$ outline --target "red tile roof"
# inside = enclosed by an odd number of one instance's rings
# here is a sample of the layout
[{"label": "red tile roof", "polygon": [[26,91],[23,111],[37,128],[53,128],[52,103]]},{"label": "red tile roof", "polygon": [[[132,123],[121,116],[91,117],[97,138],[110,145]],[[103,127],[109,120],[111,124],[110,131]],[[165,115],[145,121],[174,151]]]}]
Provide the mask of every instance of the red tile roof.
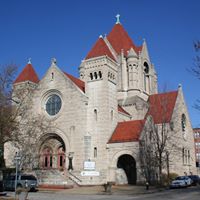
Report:
[{"label": "red tile roof", "polygon": [[85,91],[85,83],[81,80],[65,72],[64,73],[73,83],[74,81],[74,84],[78,86],[84,93]]},{"label": "red tile roof", "polygon": [[127,111],[125,111],[122,107],[118,105],[118,112],[125,113],[123,114],[130,115]]},{"label": "red tile roof", "polygon": [[174,92],[170,92],[158,94],[150,95],[148,100],[149,104],[149,109],[146,116],[151,115],[153,118],[155,124],[167,123],[170,122],[173,112],[177,97],[178,91],[172,91]]},{"label": "red tile roof", "polygon": [[128,52],[131,48],[132,47],[134,49],[137,54],[142,50],[142,46],[137,47],[133,42],[126,31],[125,30],[121,24],[115,24],[115,25],[111,31],[108,35],[107,38],[110,43],[114,49],[120,55],[122,48],[124,51],[125,56],[127,56],[127,50]]},{"label": "red tile roof", "polygon": [[133,120],[135,121],[131,121],[119,122],[115,130],[108,143],[118,143],[127,142],[138,141],[144,125],[144,120]]},{"label": "red tile roof", "polygon": [[106,55],[112,59],[115,60],[115,59],[108,47],[103,39],[104,38],[99,38],[91,50],[86,57],[86,59],[97,57],[101,56]]},{"label": "red tile roof", "polygon": [[39,79],[32,65],[33,64],[27,64],[23,70],[19,75],[15,81],[14,80],[14,84],[21,82],[28,81],[30,81],[34,83],[38,83],[39,81]]}]

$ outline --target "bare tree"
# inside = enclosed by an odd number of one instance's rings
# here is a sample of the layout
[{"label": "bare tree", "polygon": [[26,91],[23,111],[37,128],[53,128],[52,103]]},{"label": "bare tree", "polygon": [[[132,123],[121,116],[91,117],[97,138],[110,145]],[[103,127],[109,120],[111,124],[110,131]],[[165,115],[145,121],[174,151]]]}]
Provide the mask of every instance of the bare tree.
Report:
[{"label": "bare tree", "polygon": [[[192,68],[191,66],[191,70],[190,70],[194,76],[196,76],[199,80],[200,78],[200,58],[199,54],[200,50],[200,41],[198,40],[194,42],[194,47],[196,54],[195,58],[194,59],[194,64]],[[198,98],[194,106],[196,109],[200,111],[200,101]]]},{"label": "bare tree", "polygon": [[165,98],[168,96],[158,94],[156,98],[152,98],[149,104],[149,111],[147,114],[145,126],[142,135],[140,143],[140,161],[143,175],[149,182],[158,181],[162,184],[162,175],[164,170],[167,173],[169,178],[169,169],[170,159],[175,151],[180,151],[177,145],[178,135],[175,134],[174,129],[174,123],[170,120],[169,113],[169,109],[171,102],[171,98]]},{"label": "bare tree", "polygon": [[28,81],[25,85],[21,88],[14,89],[13,95],[12,98],[16,100],[15,101],[13,105],[15,112],[13,113],[16,117],[17,129],[13,131],[12,143],[16,148],[19,152],[21,157],[20,168],[21,169],[27,170],[27,169],[31,170],[35,167],[38,162],[37,144],[38,140],[42,133],[46,131],[50,126],[50,122],[42,115],[37,114],[34,114],[32,104],[33,106],[33,99],[34,91],[37,90],[37,86],[31,85]]},{"label": "bare tree", "polygon": [[37,85],[31,84],[28,81],[21,86],[16,88],[13,85],[14,80],[17,69],[16,65],[9,65],[1,67],[0,74],[0,168],[5,168],[4,153],[4,148],[5,144],[12,144],[21,155],[21,159],[20,168],[27,169],[27,168],[32,169],[34,166],[38,157],[36,149],[37,149],[37,140],[42,132],[48,128],[51,124],[41,115],[35,115],[32,108],[33,102],[32,102],[34,90],[37,90]]},{"label": "bare tree", "polygon": [[194,44],[194,48],[197,54],[196,55],[194,61],[194,67],[191,68],[192,71],[195,76],[199,79],[200,79],[200,56],[198,54],[200,50],[200,41],[195,41]]},{"label": "bare tree", "polygon": [[[149,121],[145,126],[143,131],[145,135],[141,138],[140,143],[139,160],[140,160],[141,170],[142,174],[148,182],[152,184],[157,178],[156,179],[157,169],[157,163],[154,146],[151,144],[152,136],[152,132],[151,128],[153,127],[148,126]],[[147,133],[148,131],[148,135]]]},{"label": "bare tree", "polygon": [[16,65],[10,64],[11,65],[1,66],[0,71],[0,168],[5,167],[4,156],[4,145],[6,142],[11,140],[13,132],[13,130],[16,130],[16,127],[15,116],[13,116],[12,105],[12,85],[17,69]]}]

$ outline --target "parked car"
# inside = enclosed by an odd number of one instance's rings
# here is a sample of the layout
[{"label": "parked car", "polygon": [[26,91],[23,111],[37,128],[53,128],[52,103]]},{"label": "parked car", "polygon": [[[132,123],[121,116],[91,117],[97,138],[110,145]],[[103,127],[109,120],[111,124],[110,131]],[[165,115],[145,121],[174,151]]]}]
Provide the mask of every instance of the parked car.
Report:
[{"label": "parked car", "polygon": [[[19,176],[18,174],[17,183],[17,188],[23,188],[27,187],[28,188],[32,191],[36,191],[36,190],[38,186],[38,182],[36,177],[32,175],[24,174],[20,174]],[[7,190],[15,190],[15,179],[16,179],[15,175],[11,175],[7,177],[6,177],[4,181],[3,180],[4,185],[4,189]]]},{"label": "parked car", "polygon": [[170,185],[170,188],[178,188],[191,186],[192,183],[192,179],[187,176],[179,176],[175,178],[176,179],[172,181]]},{"label": "parked car", "polygon": [[200,177],[197,175],[189,175],[188,177],[192,179],[192,185],[195,185],[200,184]]}]

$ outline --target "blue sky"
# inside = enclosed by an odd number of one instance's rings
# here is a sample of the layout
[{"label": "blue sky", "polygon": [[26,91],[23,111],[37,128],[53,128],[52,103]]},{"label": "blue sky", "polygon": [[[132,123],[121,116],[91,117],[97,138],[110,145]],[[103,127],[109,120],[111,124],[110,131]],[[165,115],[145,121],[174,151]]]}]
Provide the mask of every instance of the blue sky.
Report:
[{"label": "blue sky", "polygon": [[200,113],[193,108],[196,99],[200,97],[199,88],[200,82],[186,70],[193,66],[195,54],[193,46],[193,42],[198,39],[200,40],[200,0],[112,0],[29,0],[0,0],[0,65],[5,65],[11,63],[15,63],[19,68],[19,73],[27,63],[29,57],[31,57],[33,66],[41,79],[50,65],[50,61],[52,57],[56,57],[58,66],[63,70],[75,76],[78,76],[78,67],[100,35],[108,34],[111,30],[115,23],[117,12],[121,15],[120,21],[131,37],[136,45],[141,45],[144,37],[147,43],[151,60],[154,64],[158,75],[159,89],[162,91],[167,85],[168,90],[176,90],[180,82],[183,87],[184,94],[190,115],[193,127],[200,126]]}]

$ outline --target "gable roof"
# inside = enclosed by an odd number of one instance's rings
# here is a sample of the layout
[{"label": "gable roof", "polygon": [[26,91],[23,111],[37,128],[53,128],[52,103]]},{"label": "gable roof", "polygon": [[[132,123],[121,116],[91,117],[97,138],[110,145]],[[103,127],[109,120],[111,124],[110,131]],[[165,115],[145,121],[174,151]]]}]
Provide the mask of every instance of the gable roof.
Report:
[{"label": "gable roof", "polygon": [[108,47],[103,39],[103,38],[100,37],[92,48],[91,51],[87,54],[86,59],[97,57],[101,56],[106,55],[112,59],[115,60],[115,59]]},{"label": "gable roof", "polygon": [[118,112],[121,112],[122,113],[130,116],[130,114],[126,111],[119,105],[118,106]]},{"label": "gable roof", "polygon": [[65,72],[63,73],[76,85],[84,92],[85,92],[85,83],[81,80]]},{"label": "gable roof", "polygon": [[150,95],[148,100],[149,104],[149,109],[146,115],[146,118],[150,114],[153,118],[155,124],[168,123],[170,122],[172,116],[176,101],[178,93],[178,91],[173,91],[171,92],[164,93],[158,94]]},{"label": "gable roof", "polygon": [[131,121],[119,122],[112,135],[108,143],[119,143],[126,142],[139,141],[140,134],[143,128],[144,124],[144,120],[133,120],[135,121]]},{"label": "gable roof", "polygon": [[19,75],[14,82],[14,84],[26,81],[30,81],[34,83],[38,83],[39,81],[39,79],[32,65],[32,64],[29,63],[29,65],[28,63]]},{"label": "gable roof", "polygon": [[142,46],[137,47],[133,42],[126,31],[125,30],[122,25],[118,23],[119,24],[115,24],[115,25],[111,31],[108,35],[107,38],[110,43],[115,51],[118,53],[116,54],[120,54],[122,49],[124,50],[124,55],[127,56],[127,50],[128,52],[131,48],[132,47],[138,55],[140,50],[141,51],[142,50]]}]

